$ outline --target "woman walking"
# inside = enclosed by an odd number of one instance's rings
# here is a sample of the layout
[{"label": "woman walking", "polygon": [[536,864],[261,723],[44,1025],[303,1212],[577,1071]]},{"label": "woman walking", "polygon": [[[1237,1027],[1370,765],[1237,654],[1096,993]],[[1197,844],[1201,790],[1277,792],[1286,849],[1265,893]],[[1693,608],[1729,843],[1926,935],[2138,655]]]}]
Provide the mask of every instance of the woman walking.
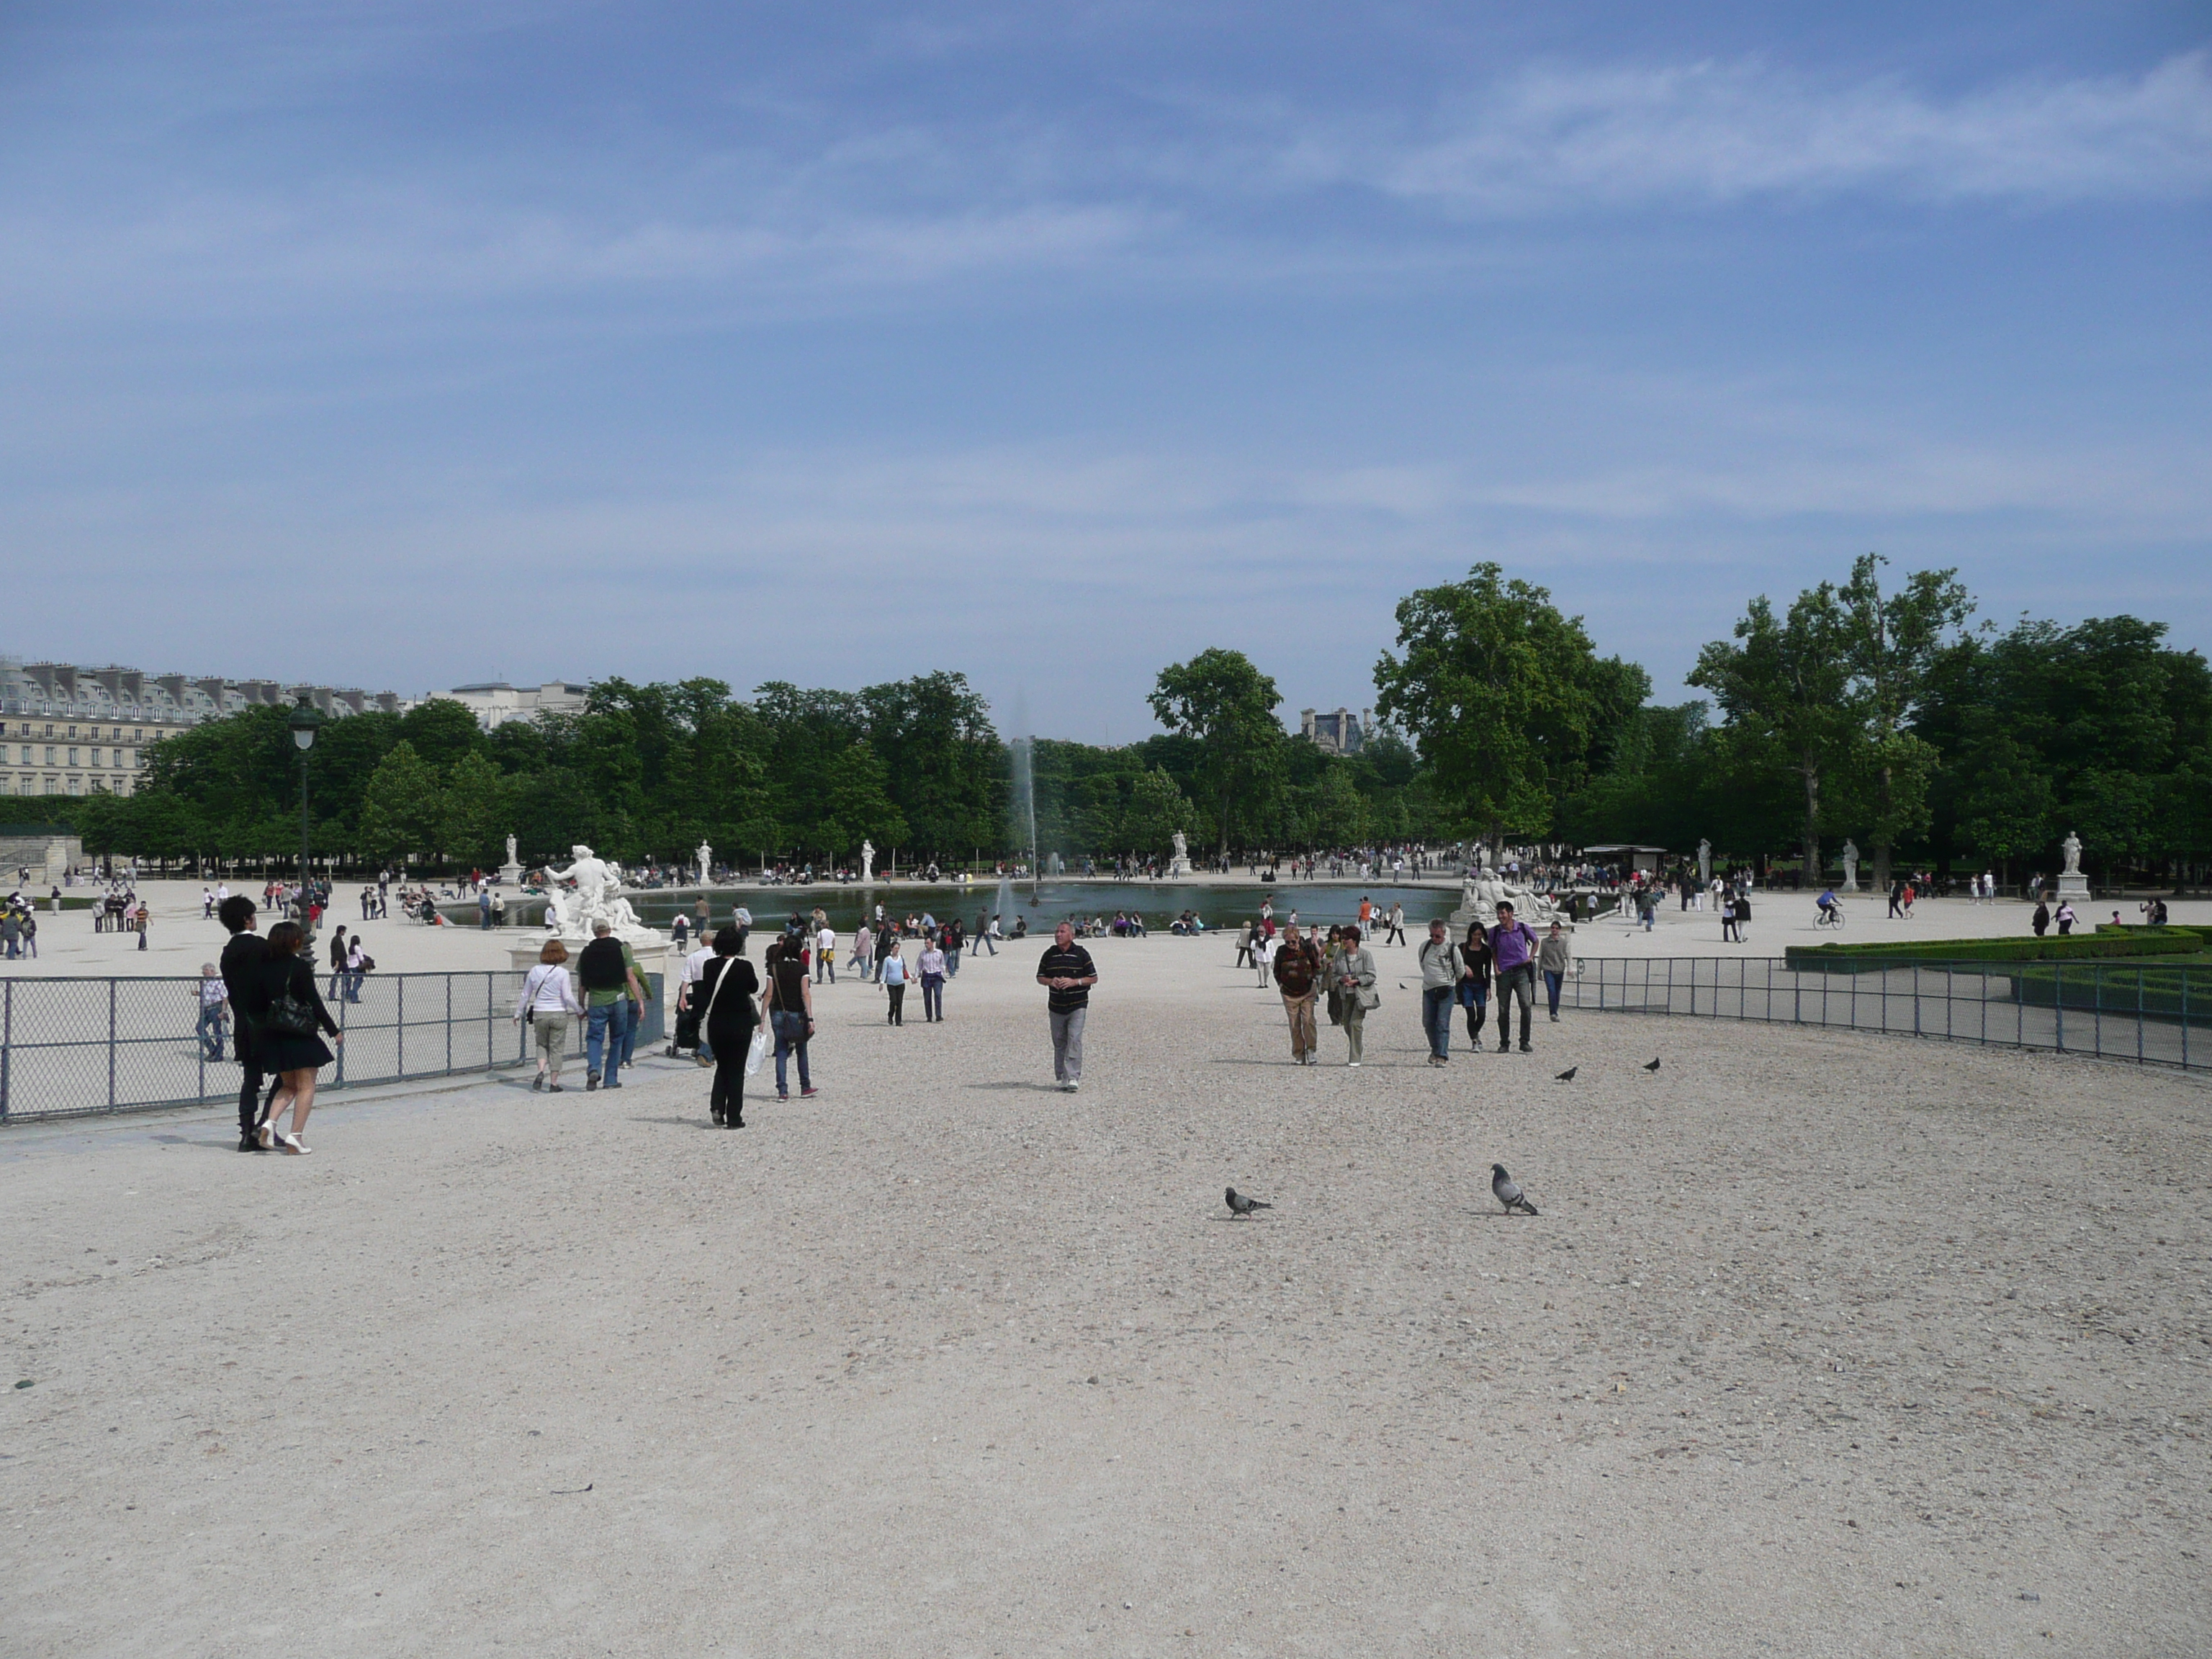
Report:
[{"label": "woman walking", "polygon": [[1458,986],[1458,1000],[1465,1012],[1467,1029],[1475,1053],[1483,1052],[1481,1033],[1486,1022],[1493,953],[1486,931],[1479,922],[1471,923],[1462,948],[1462,972]]},{"label": "woman walking", "polygon": [[1340,948],[1330,965],[1331,979],[1340,992],[1341,1024],[1348,1040],[1348,1066],[1358,1067],[1362,1065],[1364,1014],[1379,1003],[1379,994],[1374,989],[1378,974],[1370,952],[1364,947],[1357,925],[1344,927]]},{"label": "woman walking", "polygon": [[906,986],[908,966],[902,955],[900,945],[895,937],[885,935],[880,939],[878,960],[879,981],[885,988],[888,994],[887,1024],[902,1027],[902,1004]]},{"label": "woman walking", "polygon": [[1571,965],[1570,943],[1564,934],[1561,923],[1554,921],[1539,948],[1538,966],[1547,992],[1550,1023],[1557,1023],[1564,979]]},{"label": "woman walking", "polygon": [[713,1123],[727,1128],[745,1127],[742,1115],[744,1079],[754,1032],[759,1022],[758,978],[750,963],[740,954],[744,934],[732,924],[718,930],[712,942],[714,957],[703,965],[694,993],[702,1010],[702,1030],[714,1057],[714,1073],[709,1094]]},{"label": "woman walking", "polygon": [[[319,1067],[335,1058],[317,1028],[342,1046],[343,1036],[320,996],[311,962],[300,954],[307,936],[298,923],[286,921],[270,928],[264,957],[252,967],[254,1052],[261,1071],[278,1073],[280,1081],[256,1130],[260,1147],[303,1157],[309,1152],[300,1139],[313,1107]],[[294,1113],[289,1132],[278,1131],[276,1121],[287,1103]]]},{"label": "woman walking", "polygon": [[518,1024],[527,1020],[535,1030],[538,1070],[532,1085],[532,1091],[563,1091],[558,1079],[571,1019],[580,1019],[584,1015],[566,964],[568,952],[560,939],[549,939],[541,949],[539,963],[530,969],[519,996],[514,1018]]},{"label": "woman walking", "polygon": [[919,962],[926,1024],[943,1021],[943,989],[947,975],[947,957],[938,939],[933,937],[926,941]]}]

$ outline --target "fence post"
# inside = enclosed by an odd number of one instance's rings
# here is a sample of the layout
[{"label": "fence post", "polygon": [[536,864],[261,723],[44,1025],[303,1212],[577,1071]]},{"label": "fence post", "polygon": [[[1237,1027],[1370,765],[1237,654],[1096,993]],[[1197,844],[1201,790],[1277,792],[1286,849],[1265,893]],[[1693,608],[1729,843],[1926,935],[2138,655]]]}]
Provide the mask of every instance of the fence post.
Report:
[{"label": "fence post", "polygon": [[2093,1054],[2097,1057],[2102,1057],[2101,1036],[2101,1016],[2103,996],[2106,983],[2104,964],[2094,963],[2092,1005],[2093,1024]]},{"label": "fence post", "polygon": [[1913,1031],[1916,1037],[1923,1036],[1923,1024],[1921,1013],[1920,965],[1917,961],[1912,967]]},{"label": "fence post", "polygon": [[108,981],[108,1018],[109,1027],[107,1048],[108,1066],[108,1108],[113,1109],[117,1102],[116,1052],[117,1023],[117,981],[111,976]]},{"label": "fence post", "polygon": [[2064,1000],[2063,991],[2063,960],[2053,958],[2054,979],[2055,1047],[2057,1051],[2063,1052],[2065,1048],[2063,1025]]},{"label": "fence post", "polygon": [[[349,1024],[347,1010],[349,1004],[346,994],[350,984],[349,979],[341,977],[339,981],[340,994],[337,1022],[342,1038]],[[342,1040],[337,1046],[335,1071],[332,1087],[344,1087],[346,1060],[346,1045]]]},{"label": "fence post", "polygon": [[408,976],[403,973],[394,976],[397,988],[395,1023],[396,1038],[396,1073],[400,1079],[405,1078],[404,1043],[405,1024],[404,1005],[404,989]]},{"label": "fence post", "polygon": [[2144,1000],[2143,989],[2144,970],[2139,966],[2136,971],[2137,997],[2136,1016],[2138,1063],[2145,1059],[2144,1028]]},{"label": "fence post", "polygon": [[445,1071],[449,1074],[453,1070],[453,1006],[452,1002],[453,975],[449,972],[443,976],[445,1000],[445,1018],[444,1023],[446,1054]]},{"label": "fence post", "polygon": [[486,1041],[485,1054],[487,1069],[495,1065],[495,1030],[492,1018],[493,975],[488,971],[484,976],[486,996],[485,1030]]},{"label": "fence post", "polygon": [[12,1010],[14,981],[11,978],[4,983],[4,1006],[0,1006],[0,1123],[5,1123],[9,1111],[9,1089],[12,1057]]}]

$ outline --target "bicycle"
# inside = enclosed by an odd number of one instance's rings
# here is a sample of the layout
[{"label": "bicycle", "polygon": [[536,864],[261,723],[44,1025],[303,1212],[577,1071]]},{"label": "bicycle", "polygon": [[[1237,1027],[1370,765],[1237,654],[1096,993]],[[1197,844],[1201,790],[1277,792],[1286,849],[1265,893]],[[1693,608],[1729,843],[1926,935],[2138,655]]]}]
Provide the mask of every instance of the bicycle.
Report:
[{"label": "bicycle", "polygon": [[1840,930],[1844,925],[1844,908],[1838,903],[1825,907],[1816,908],[1815,928],[1832,928]]}]

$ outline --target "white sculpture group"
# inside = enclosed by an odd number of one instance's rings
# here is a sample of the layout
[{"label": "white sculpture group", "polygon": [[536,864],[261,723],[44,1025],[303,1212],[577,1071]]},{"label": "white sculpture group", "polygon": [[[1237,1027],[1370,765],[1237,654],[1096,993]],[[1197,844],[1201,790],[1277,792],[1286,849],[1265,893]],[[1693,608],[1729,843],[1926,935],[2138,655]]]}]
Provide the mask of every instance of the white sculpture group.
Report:
[{"label": "white sculpture group", "polygon": [[1518,921],[1533,927],[1547,927],[1555,920],[1571,931],[1573,920],[1549,896],[1519,883],[1509,882],[1488,863],[1488,849],[1478,848],[1477,862],[1463,879],[1462,903],[1449,919],[1459,928],[1475,922],[1486,928],[1498,925],[1498,905],[1510,902]]},{"label": "white sculpture group", "polygon": [[[566,939],[590,939],[597,923],[605,920],[615,937],[633,939],[654,936],[622,896],[622,875],[619,865],[598,858],[588,845],[576,844],[572,848],[572,864],[565,869],[547,868],[550,892],[547,921],[549,934]],[[575,884],[573,891],[564,890],[561,884],[573,880]]]}]

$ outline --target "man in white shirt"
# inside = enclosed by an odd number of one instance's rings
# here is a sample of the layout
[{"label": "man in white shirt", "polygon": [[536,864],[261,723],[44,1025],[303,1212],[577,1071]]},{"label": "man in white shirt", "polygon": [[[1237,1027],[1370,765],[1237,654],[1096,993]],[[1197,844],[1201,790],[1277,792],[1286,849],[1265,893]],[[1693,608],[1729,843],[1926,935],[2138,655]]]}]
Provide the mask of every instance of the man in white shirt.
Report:
[{"label": "man in white shirt", "polygon": [[834,960],[837,937],[833,927],[825,921],[817,933],[815,939],[814,983],[822,983],[825,974],[830,983],[836,983]]},{"label": "man in white shirt", "polygon": [[[715,957],[711,942],[702,939],[699,947],[687,956],[684,963],[681,1006],[689,1008],[696,987],[701,982],[705,964]],[[697,1049],[697,1064],[703,1067],[714,1065],[714,1056],[702,1019],[700,1029]]]}]

